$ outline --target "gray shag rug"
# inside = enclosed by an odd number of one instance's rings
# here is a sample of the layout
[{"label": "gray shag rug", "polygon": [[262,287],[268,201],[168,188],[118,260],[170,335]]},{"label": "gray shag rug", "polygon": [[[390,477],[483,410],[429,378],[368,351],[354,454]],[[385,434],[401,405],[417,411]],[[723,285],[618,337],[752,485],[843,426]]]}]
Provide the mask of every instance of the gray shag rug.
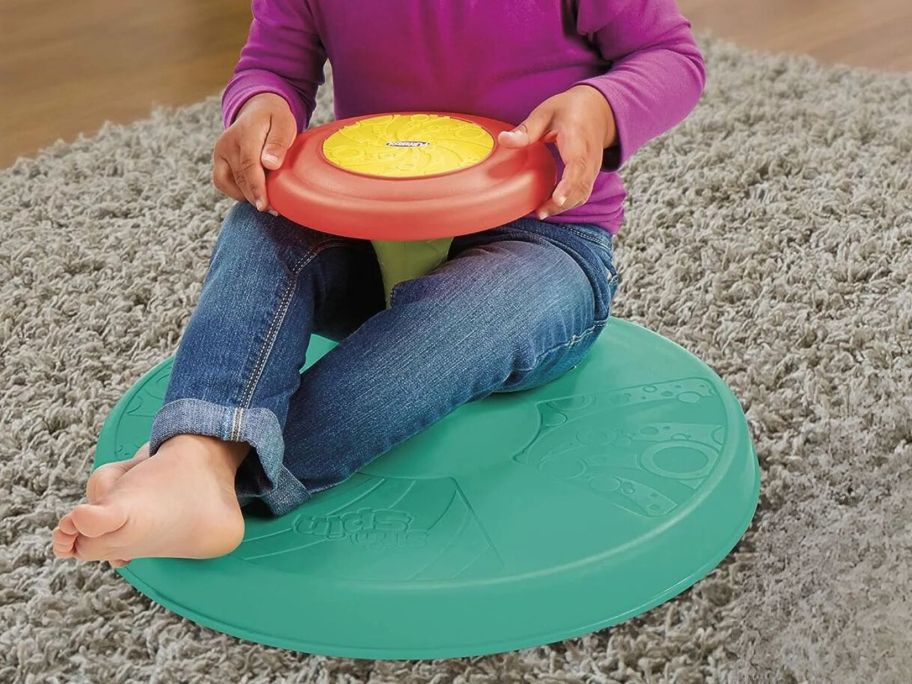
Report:
[{"label": "gray shag rug", "polygon": [[[558,644],[488,657],[422,662],[378,662],[307,656],[236,640],[178,617],[144,599],[105,565],[55,561],[48,537],[60,514],[81,499],[97,434],[110,408],[141,374],[173,351],[197,297],[221,218],[231,205],[210,186],[210,151],[220,128],[216,98],[179,110],[157,110],[149,119],[127,126],[106,125],[96,136],[50,147],[0,173],[0,681],[427,682],[908,682],[912,676],[912,168],[912,77],[821,66],[806,58],[764,56],[706,39],[710,87],[688,122],[645,148],[623,170],[631,192],[629,215],[618,244],[623,280],[616,313],[658,331],[699,354],[725,378],[743,403],[763,467],[762,498],[755,521],[736,551],[693,589],[637,619],[593,635]],[[328,93],[322,93],[320,121],[327,118]]]}]

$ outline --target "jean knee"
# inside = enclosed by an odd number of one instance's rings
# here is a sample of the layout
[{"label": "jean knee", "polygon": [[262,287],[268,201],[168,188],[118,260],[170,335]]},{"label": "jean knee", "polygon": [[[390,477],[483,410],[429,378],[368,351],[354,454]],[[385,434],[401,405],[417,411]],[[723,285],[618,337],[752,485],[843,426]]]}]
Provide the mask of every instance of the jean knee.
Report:
[{"label": "jean knee", "polygon": [[259,211],[247,202],[239,202],[230,210],[223,223],[213,253],[213,263],[230,263],[243,270],[273,268],[288,269],[305,255],[342,239],[297,224],[283,217]]}]

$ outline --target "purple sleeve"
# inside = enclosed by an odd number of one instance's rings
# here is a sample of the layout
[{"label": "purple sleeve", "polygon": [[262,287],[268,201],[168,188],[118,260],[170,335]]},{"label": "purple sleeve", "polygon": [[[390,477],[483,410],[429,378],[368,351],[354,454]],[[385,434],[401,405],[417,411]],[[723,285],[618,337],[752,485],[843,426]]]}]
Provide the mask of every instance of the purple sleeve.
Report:
[{"label": "purple sleeve", "polygon": [[278,94],[287,101],[300,131],[306,128],[314,108],[317,87],[324,82],[323,71],[326,54],[315,28],[307,3],[303,0],[252,0],[253,19],[247,41],[242,50],[232,78],[224,90],[222,97],[222,111],[223,123],[226,127],[230,125],[245,102],[254,95],[267,92]]},{"label": "purple sleeve", "polygon": [[605,151],[604,168],[616,170],[645,143],[679,123],[696,105],[706,83],[703,59],[694,39],[689,23],[681,14],[674,0],[578,0],[577,30],[590,39],[610,66],[606,73],[578,82],[596,88],[605,96],[614,114],[617,130],[618,145]]}]

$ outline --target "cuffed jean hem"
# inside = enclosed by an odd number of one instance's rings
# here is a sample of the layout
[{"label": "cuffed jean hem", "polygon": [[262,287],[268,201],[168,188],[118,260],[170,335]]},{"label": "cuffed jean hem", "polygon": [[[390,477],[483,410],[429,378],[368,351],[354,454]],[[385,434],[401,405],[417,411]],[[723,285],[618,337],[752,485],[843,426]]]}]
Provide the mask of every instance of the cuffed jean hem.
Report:
[{"label": "cuffed jean hem", "polygon": [[240,505],[244,506],[255,500],[261,500],[275,516],[280,516],[296,508],[311,497],[311,492],[283,465],[284,443],[281,425],[273,412],[264,408],[244,408],[221,405],[198,399],[187,398],[170,401],[163,405],[154,418],[148,451],[153,456],[165,441],[180,434],[193,434],[209,436],[225,441],[245,442],[253,448],[238,470],[235,487]]}]

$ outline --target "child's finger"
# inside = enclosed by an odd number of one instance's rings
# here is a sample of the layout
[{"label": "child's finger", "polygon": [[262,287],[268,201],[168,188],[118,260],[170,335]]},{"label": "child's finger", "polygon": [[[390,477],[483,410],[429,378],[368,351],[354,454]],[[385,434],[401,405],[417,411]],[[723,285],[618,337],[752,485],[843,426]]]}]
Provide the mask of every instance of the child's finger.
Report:
[{"label": "child's finger", "polygon": [[537,209],[537,215],[541,220],[548,216],[565,211],[585,203],[589,199],[596,175],[588,171],[588,164],[582,160],[572,160],[565,168],[565,173],[550,197]]},{"label": "child's finger", "polygon": [[[270,117],[270,123],[260,156],[261,163],[265,169],[272,170],[280,168],[284,160],[285,154],[297,136],[297,127],[296,120],[288,111],[273,113]],[[266,211],[275,216],[279,216],[270,205],[264,178],[262,211]]]},{"label": "child's finger", "polygon": [[[557,149],[564,163],[564,169],[560,181],[552,194],[553,203],[558,207],[557,211],[564,211],[579,205],[588,200],[598,172],[598,164],[586,143],[582,138],[569,129],[569,132],[557,137]],[[552,210],[548,213],[557,213]]]},{"label": "child's finger", "polygon": [[543,220],[549,216],[559,213],[564,210],[564,205],[560,203],[558,199],[551,195],[536,211],[536,214],[539,219]]},{"label": "child's finger", "polygon": [[297,134],[297,128],[295,118],[289,114],[283,115],[277,113],[270,116],[270,127],[266,136],[261,155],[262,165],[268,169],[278,169],[282,164],[286,152],[293,142]]},{"label": "child's finger", "polygon": [[500,132],[497,141],[507,147],[517,148],[525,146],[546,137],[552,120],[553,112],[551,107],[543,103],[534,109],[527,118],[511,131]]},{"label": "child's finger", "polygon": [[563,208],[567,209],[577,206],[588,200],[596,175],[590,172],[590,163],[581,158],[571,160],[565,168],[564,175],[553,193]]},{"label": "child's finger", "polygon": [[245,201],[255,206],[256,203],[251,190],[246,184],[246,181],[242,174],[236,173],[232,168],[232,177],[234,184],[238,187],[241,194],[240,201]]},{"label": "child's finger", "polygon": [[213,162],[212,181],[214,186],[224,194],[238,201],[243,201],[245,198],[243,193],[237,185],[235,181],[234,176],[228,163],[223,157],[216,157]]},{"label": "child's finger", "polygon": [[260,211],[264,211],[267,207],[265,184],[265,174],[260,157],[264,138],[249,137],[243,141],[236,160],[232,167],[234,178],[236,183],[248,201]]}]

